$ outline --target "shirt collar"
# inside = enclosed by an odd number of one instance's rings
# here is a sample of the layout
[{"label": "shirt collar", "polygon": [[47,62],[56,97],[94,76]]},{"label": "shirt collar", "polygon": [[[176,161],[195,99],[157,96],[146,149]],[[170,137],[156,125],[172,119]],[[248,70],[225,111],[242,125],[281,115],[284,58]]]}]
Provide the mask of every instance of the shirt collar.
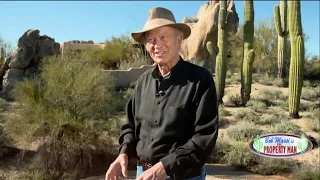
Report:
[{"label": "shirt collar", "polygon": [[174,65],[170,71],[170,74],[168,76],[164,77],[161,76],[157,65],[156,66],[152,72],[152,74],[153,78],[158,79],[169,79],[177,73],[181,66],[184,60],[180,57],[182,56],[180,56],[178,61],[175,66]]}]

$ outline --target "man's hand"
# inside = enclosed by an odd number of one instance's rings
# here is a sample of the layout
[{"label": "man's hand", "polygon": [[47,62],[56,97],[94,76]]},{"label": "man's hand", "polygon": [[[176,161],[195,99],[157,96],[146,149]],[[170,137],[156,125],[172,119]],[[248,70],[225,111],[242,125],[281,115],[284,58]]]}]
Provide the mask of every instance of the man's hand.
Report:
[{"label": "man's hand", "polygon": [[116,159],[110,166],[106,174],[105,180],[115,180],[119,179],[119,177],[122,171],[122,175],[125,177],[127,177],[128,156],[125,154],[120,154]]},{"label": "man's hand", "polygon": [[162,163],[163,162],[158,162],[158,163],[154,165],[154,166],[149,169],[145,171],[138,177],[137,178],[136,180],[165,180],[167,177],[167,175],[164,167]]}]

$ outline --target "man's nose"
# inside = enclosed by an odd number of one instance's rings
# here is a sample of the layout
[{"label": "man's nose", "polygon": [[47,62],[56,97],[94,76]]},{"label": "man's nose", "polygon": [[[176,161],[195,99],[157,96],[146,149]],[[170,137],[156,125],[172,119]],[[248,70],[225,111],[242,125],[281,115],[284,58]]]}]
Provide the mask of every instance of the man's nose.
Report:
[{"label": "man's nose", "polygon": [[158,39],[155,39],[154,44],[154,48],[159,48],[163,46],[163,43],[160,38],[156,38]]}]

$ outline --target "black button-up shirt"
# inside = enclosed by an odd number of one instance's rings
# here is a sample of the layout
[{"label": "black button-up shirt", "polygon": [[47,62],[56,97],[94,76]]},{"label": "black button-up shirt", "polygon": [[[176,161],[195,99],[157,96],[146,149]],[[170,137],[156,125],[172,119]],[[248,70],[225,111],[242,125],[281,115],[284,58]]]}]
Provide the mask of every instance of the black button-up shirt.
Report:
[{"label": "black button-up shirt", "polygon": [[173,67],[169,76],[162,78],[159,74],[158,67],[147,71],[139,77],[135,86],[134,91],[131,96],[126,107],[127,119],[126,123],[122,126],[119,139],[120,147],[119,152],[128,154],[129,157],[137,156],[140,160],[149,162],[155,164],[160,161],[162,162],[168,175],[184,175],[190,171],[196,170],[200,173],[200,169],[204,164],[214,148],[218,134],[218,108],[215,85],[212,76],[206,69],[185,61],[180,57],[178,63]]}]

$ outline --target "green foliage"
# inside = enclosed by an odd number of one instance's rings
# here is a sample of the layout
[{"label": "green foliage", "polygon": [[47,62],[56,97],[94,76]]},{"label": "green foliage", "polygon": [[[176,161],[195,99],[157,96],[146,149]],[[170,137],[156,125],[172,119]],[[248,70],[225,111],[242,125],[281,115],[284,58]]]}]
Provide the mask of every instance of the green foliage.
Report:
[{"label": "green foliage", "polygon": [[0,37],[0,48],[4,48],[3,49],[5,53],[4,59],[5,59],[13,53],[15,49],[14,45],[10,42],[8,42],[4,39],[1,37],[1,34]]},{"label": "green foliage", "polygon": [[234,125],[230,125],[227,131],[229,137],[233,139],[233,140],[247,142],[252,139],[258,135],[260,135],[263,131],[259,129],[259,127],[255,125],[255,123],[247,121],[239,121],[238,123]]},{"label": "green foliage", "polygon": [[225,159],[224,158],[229,151],[231,146],[231,143],[225,140],[221,140],[221,138],[218,138],[216,144],[215,148],[214,148],[212,153],[208,161],[208,163],[225,163]]},{"label": "green foliage", "polygon": [[289,30],[291,45],[291,57],[290,61],[289,84],[289,115],[293,118],[299,118],[299,111],[300,99],[303,83],[304,67],[305,55],[304,42],[302,30],[300,3],[300,1],[288,1],[289,9]]},{"label": "green foliage", "polygon": [[228,96],[230,103],[237,107],[238,106],[242,105],[241,104],[241,95],[237,93],[230,93],[232,94],[228,94]]},{"label": "green foliage", "polygon": [[6,120],[5,129],[10,136],[20,143],[30,144],[35,140],[40,141],[40,146],[38,150],[37,163],[40,169],[54,173],[58,172],[62,174],[74,172],[77,176],[90,170],[95,162],[104,161],[103,157],[109,154],[113,144],[110,138],[117,129],[113,129],[115,122],[112,122],[112,118],[117,114],[116,105],[118,98],[111,80],[106,72],[101,71],[100,67],[87,64],[93,60],[89,57],[81,54],[64,54],[63,57],[52,57],[44,61],[41,67],[41,74],[40,78],[32,80],[27,80],[17,84],[13,92],[15,100],[21,103],[24,108],[11,117]]},{"label": "green foliage", "polygon": [[295,168],[299,165],[297,165],[297,160],[289,159],[280,159],[266,158],[260,157],[262,158],[258,158],[258,165],[251,168],[250,169],[252,172],[263,175],[275,175],[288,174],[294,172]]},{"label": "green foliage", "polygon": [[304,79],[313,80],[319,80],[320,74],[320,60],[319,56],[313,56],[309,59],[306,59],[304,65]]},{"label": "green foliage", "polygon": [[302,131],[301,132],[300,127],[294,124],[290,121],[288,120],[284,120],[286,121],[282,121],[278,123],[272,124],[268,127],[268,133],[289,133],[299,135],[301,135]]},{"label": "green foliage", "polygon": [[242,104],[244,107],[249,100],[250,100],[251,89],[252,79],[252,68],[255,57],[255,51],[253,50],[254,34],[254,11],[253,0],[248,0],[244,1],[244,23],[243,40],[244,38],[243,47],[243,55],[241,73],[241,92]]},{"label": "green foliage", "polygon": [[295,173],[292,174],[292,178],[295,180],[316,180],[320,179],[320,173],[319,168],[320,168],[318,164],[316,165],[306,164],[302,164],[301,167],[297,168],[296,169]]},{"label": "green foliage", "polygon": [[258,155],[255,154],[250,151],[248,147],[248,143],[246,142],[232,142],[230,147],[225,157],[226,161],[232,166],[241,168],[250,167],[256,165],[256,160]]},{"label": "green foliage", "polygon": [[[140,66],[144,64],[149,64],[151,63],[146,53],[143,49],[135,48],[134,49],[132,41],[130,37],[131,36],[124,35],[119,36],[121,37],[116,37],[112,36],[111,39],[110,39],[105,42],[105,46],[104,49],[88,49],[85,51],[88,56],[91,57],[91,63],[97,64],[101,64],[104,70],[105,69],[119,69],[122,63],[123,64],[128,64],[135,63],[135,64],[135,66]],[[138,61],[139,63],[134,62]]]}]

